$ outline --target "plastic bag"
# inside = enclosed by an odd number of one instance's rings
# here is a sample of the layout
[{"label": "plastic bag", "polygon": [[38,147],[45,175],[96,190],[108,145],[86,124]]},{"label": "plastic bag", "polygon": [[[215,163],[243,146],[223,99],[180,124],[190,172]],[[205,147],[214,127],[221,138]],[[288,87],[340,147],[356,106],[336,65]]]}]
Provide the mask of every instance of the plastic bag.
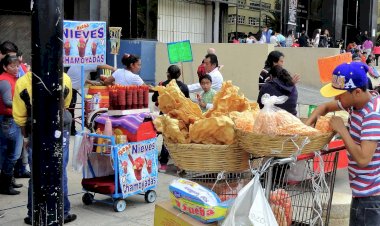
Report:
[{"label": "plastic bag", "polygon": [[78,171],[78,172],[82,170],[83,164],[79,161],[78,160],[78,155],[82,141],[83,137],[84,136],[80,133],[79,133],[75,135],[74,142],[73,152],[72,159],[72,167],[74,171]]},{"label": "plastic bag", "polygon": [[264,191],[260,183],[260,174],[256,173],[255,177],[238,193],[238,195],[225,220],[222,224],[222,226],[252,226],[250,225],[259,226],[278,226],[276,219],[268,202],[265,196]]},{"label": "plastic bag", "polygon": [[295,164],[291,166],[289,170],[287,170],[287,182],[290,184],[296,184],[300,182],[311,178],[310,170],[309,169],[313,166],[308,166],[309,162],[305,160],[301,160],[296,162],[295,163]]},{"label": "plastic bag", "polygon": [[222,202],[215,192],[192,181],[184,179],[176,179],[171,183],[169,187],[171,203],[172,203],[173,207],[204,223],[209,223],[217,221],[224,219],[230,203],[229,201],[225,202]]},{"label": "plastic bag", "polygon": [[93,172],[92,170],[91,172],[90,165],[87,164],[87,167],[85,167],[85,178],[100,177],[112,175],[115,173],[114,171],[112,158],[108,156],[98,154],[88,155],[89,162],[90,161]]},{"label": "plastic bag", "polygon": [[285,135],[289,136],[298,135],[303,135],[307,136],[312,135],[318,135],[322,132],[314,128],[306,125],[298,118],[290,113],[275,106],[275,104],[281,104],[285,102],[288,98],[287,96],[281,96],[279,97],[275,96],[271,96],[268,94],[264,94],[262,97],[262,102],[264,106],[260,111],[256,119],[254,126],[254,132],[261,134],[274,135]]},{"label": "plastic bag", "polygon": [[89,136],[88,133],[89,132],[83,132],[82,135],[82,140],[77,156],[77,164],[81,165],[82,166],[86,166],[88,157],[88,153],[91,153],[93,148],[93,140],[94,138]]},{"label": "plastic bag", "polygon": [[277,117],[276,112],[280,110],[280,108],[276,107],[275,104],[282,104],[287,101],[288,97],[286,96],[281,96],[279,97],[275,96],[271,96],[267,93],[262,96],[261,101],[261,102],[264,106],[260,111],[255,121],[253,131],[257,133],[262,134],[274,135],[278,133],[277,122]]}]

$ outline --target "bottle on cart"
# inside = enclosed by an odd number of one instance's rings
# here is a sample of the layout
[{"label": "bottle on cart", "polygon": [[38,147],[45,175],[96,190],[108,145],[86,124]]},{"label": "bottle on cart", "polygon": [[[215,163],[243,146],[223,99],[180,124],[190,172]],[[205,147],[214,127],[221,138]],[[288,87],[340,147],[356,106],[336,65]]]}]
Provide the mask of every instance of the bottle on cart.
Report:
[{"label": "bottle on cart", "polygon": [[[111,118],[107,118],[105,122],[104,133],[105,136],[111,136],[113,135],[112,128],[112,123],[110,119]],[[105,140],[108,142],[105,142],[106,146],[105,147],[105,151],[106,153],[110,153],[111,147],[110,149],[111,141],[108,139]]]},{"label": "bottle on cart", "polygon": [[93,110],[98,110],[100,107],[100,99],[101,97],[99,91],[98,93],[93,95]]}]

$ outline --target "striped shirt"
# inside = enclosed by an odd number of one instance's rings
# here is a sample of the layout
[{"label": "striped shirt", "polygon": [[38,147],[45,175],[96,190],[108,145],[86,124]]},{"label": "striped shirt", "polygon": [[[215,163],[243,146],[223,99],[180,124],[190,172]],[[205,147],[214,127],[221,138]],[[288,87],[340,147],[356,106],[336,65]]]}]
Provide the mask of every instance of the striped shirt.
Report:
[{"label": "striped shirt", "polygon": [[[367,140],[374,141],[380,141],[380,97],[373,97],[363,108],[358,110],[354,109],[351,110],[349,125],[349,132],[355,143],[360,145],[361,141]],[[348,169],[350,185],[352,190],[353,197],[365,197],[374,195],[380,193],[380,142],[378,145],[370,163],[366,167],[362,168],[353,160],[352,156],[348,153],[349,162]]]}]

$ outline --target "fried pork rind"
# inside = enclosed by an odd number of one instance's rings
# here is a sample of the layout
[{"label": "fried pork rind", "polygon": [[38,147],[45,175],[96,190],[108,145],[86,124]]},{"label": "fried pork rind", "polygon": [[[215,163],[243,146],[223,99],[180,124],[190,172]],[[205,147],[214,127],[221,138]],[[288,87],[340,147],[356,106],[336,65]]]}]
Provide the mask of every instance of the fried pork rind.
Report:
[{"label": "fried pork rind", "polygon": [[330,123],[331,117],[329,116],[320,116],[317,121],[316,124],[315,128],[319,130],[324,133],[332,132],[333,130],[331,126],[330,127]]},{"label": "fried pork rind", "polygon": [[234,121],[235,125],[236,128],[247,132],[253,132],[254,123],[258,114],[259,111],[257,110],[248,110],[242,112],[234,111],[229,113],[229,117]]},{"label": "fried pork rind", "polygon": [[163,133],[164,128],[162,127],[164,127],[163,122],[164,124],[163,120],[164,121],[163,115],[161,115],[157,117],[153,120],[153,123],[155,127],[155,129],[159,132]]},{"label": "fried pork rind", "polygon": [[198,104],[194,103],[188,98],[186,98],[177,85],[175,80],[173,79],[166,87],[160,86],[155,87],[159,94],[158,100],[159,106],[160,111],[171,116],[173,118],[184,121],[187,125],[192,123],[198,120],[203,118],[202,112]]},{"label": "fried pork rind", "polygon": [[215,94],[213,101],[213,108],[208,111],[204,114],[206,118],[214,117],[224,115],[228,115],[230,112],[235,111],[241,112],[244,111],[249,110],[251,109],[250,104],[247,98],[244,97],[244,95],[239,95],[238,93],[239,89],[237,86],[233,86],[231,81],[228,81],[224,82],[220,91]]},{"label": "fried pork rind", "polygon": [[188,131],[186,125],[182,122],[176,119],[170,118],[169,116],[165,115],[160,115],[160,116],[156,118],[153,122],[157,130],[163,133],[164,137],[170,141],[172,143],[178,143],[185,144],[190,143],[190,141]]},{"label": "fried pork rind", "polygon": [[217,117],[213,117],[199,120],[194,123],[195,124],[190,125],[189,131],[191,142],[202,144],[230,144],[234,143],[235,138],[234,123],[229,117],[225,116],[221,116]]}]

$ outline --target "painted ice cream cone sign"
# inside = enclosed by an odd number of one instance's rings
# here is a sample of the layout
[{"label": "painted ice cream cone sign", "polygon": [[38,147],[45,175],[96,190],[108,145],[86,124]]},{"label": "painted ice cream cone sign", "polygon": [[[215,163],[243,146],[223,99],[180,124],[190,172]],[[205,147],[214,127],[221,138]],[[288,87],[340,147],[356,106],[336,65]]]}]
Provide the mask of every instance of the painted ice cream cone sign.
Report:
[{"label": "painted ice cream cone sign", "polygon": [[71,47],[70,43],[68,39],[67,38],[64,44],[65,55],[67,56],[70,55],[70,51]]},{"label": "painted ice cream cone sign", "polygon": [[143,167],[145,163],[144,159],[140,157],[138,157],[138,158],[134,160],[133,168],[134,170],[135,176],[137,180],[141,180],[142,179],[142,175],[141,175]]},{"label": "painted ice cream cone sign", "polygon": [[87,43],[88,42],[88,38],[86,41],[82,36],[79,40],[78,47],[79,56],[82,57],[84,57]]},{"label": "painted ice cream cone sign", "polygon": [[146,163],[147,170],[150,175],[152,172],[152,160],[148,159],[150,160],[145,159]]},{"label": "painted ice cream cone sign", "polygon": [[97,43],[95,42],[93,42],[91,46],[92,54],[93,55],[95,56],[96,54],[97,47]]},{"label": "painted ice cream cone sign", "polygon": [[64,49],[63,60],[64,66],[77,65],[94,64],[98,65],[102,65],[106,63],[106,46],[107,42],[106,37],[106,23],[97,21],[69,21],[65,20],[63,28],[63,51]]}]

